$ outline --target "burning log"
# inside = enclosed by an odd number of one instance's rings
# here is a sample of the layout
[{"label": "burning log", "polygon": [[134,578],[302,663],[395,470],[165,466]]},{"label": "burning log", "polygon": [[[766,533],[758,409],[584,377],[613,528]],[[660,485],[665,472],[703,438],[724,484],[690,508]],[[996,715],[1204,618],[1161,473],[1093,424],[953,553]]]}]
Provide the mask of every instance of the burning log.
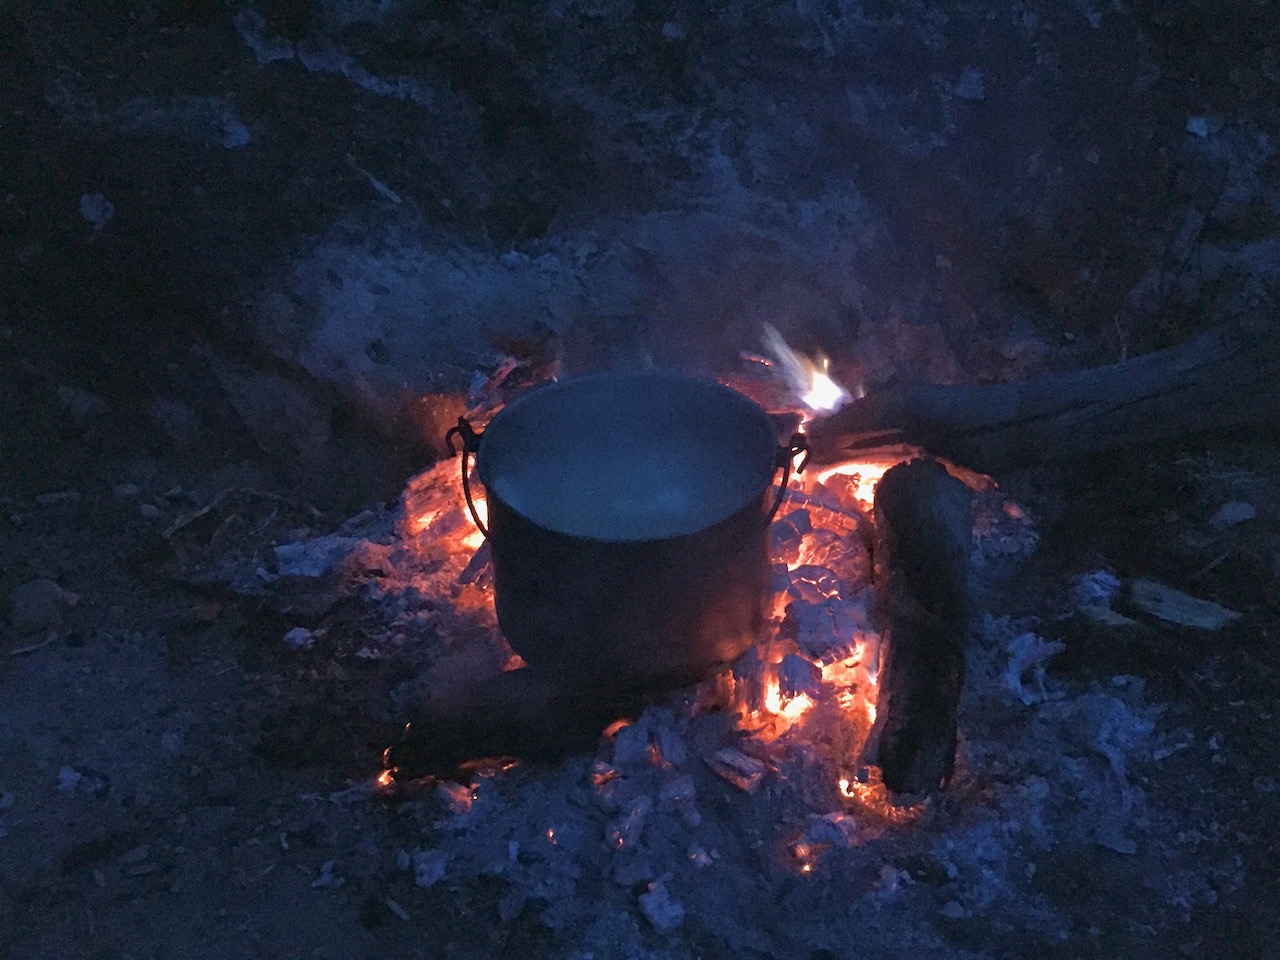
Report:
[{"label": "burning log", "polygon": [[1022,382],[976,387],[895,381],[809,426],[808,436],[814,462],[819,465],[848,459],[854,451],[905,441],[976,470],[991,473],[1055,460],[1061,461],[1197,431],[1273,422],[1280,416],[1280,339],[1271,325],[1217,327],[1178,346],[1099,368],[1037,377]]},{"label": "burning log", "polygon": [[867,761],[881,768],[885,785],[897,793],[925,794],[947,783],[953,771],[956,742],[956,716],[964,673],[964,636],[967,619],[967,570],[972,528],[970,491],[935,460],[916,459],[890,469],[877,485],[874,505],[876,612],[884,642],[876,717],[864,754]]}]

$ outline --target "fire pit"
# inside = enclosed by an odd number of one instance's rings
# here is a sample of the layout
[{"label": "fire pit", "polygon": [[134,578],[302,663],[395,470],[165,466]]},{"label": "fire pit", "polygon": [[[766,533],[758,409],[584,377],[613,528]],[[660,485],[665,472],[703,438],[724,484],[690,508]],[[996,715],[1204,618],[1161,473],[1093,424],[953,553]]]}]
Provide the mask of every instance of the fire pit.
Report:
[{"label": "fire pit", "polygon": [[[863,761],[882,767],[894,790],[926,793],[951,777],[956,713],[963,671],[964,575],[970,538],[969,491],[934,462],[903,471],[885,517],[878,517],[877,568],[888,586],[885,603],[875,605],[871,585],[871,484],[895,462],[838,464],[791,490],[792,505],[776,523],[803,435],[779,447],[775,422],[760,406],[721,384],[665,373],[602,374],[534,388],[510,402],[479,435],[464,417],[449,434],[450,447],[461,440],[461,484],[452,506],[406,502],[412,536],[427,537],[464,502],[487,542],[475,556],[492,562],[493,605],[515,669],[454,688],[428,702],[387,757],[388,777],[406,778],[487,754],[547,757],[590,748],[601,727],[680,686],[705,680],[699,699],[705,707],[738,711],[744,728],[766,731],[774,740],[810,711],[815,732],[841,742],[839,762],[847,775]],[[708,761],[728,782],[753,791],[768,767],[728,744]],[[899,655],[885,658],[889,693],[875,729],[880,641],[892,613]],[[788,348],[782,355],[792,379],[821,378],[837,388],[823,395],[848,397],[826,372]],[[473,494],[468,466],[472,454],[487,494],[483,504]],[[842,792],[852,797],[860,788],[846,775]],[[460,577],[475,582],[474,560]],[[780,468],[783,485],[770,484]]]}]

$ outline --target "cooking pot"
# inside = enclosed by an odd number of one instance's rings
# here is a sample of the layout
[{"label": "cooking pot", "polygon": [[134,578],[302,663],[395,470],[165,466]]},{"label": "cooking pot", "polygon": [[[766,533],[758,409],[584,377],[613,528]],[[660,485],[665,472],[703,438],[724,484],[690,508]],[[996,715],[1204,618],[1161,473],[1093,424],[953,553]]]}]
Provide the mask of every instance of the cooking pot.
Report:
[{"label": "cooking pot", "polygon": [[[741,654],[760,637],[770,609],[769,523],[785,495],[793,459],[806,451],[802,434],[781,446],[771,417],[750,399],[716,382],[661,372],[599,374],[561,381],[531,390],[502,409],[479,435],[463,417],[445,438],[452,453],[461,439],[463,489],[472,514],[491,546],[497,623],[513,649],[531,666],[572,682],[649,678],[692,679]],[[472,453],[487,499],[487,527],[475,511],[468,468]],[[772,488],[778,470],[782,471],[781,486]]]}]

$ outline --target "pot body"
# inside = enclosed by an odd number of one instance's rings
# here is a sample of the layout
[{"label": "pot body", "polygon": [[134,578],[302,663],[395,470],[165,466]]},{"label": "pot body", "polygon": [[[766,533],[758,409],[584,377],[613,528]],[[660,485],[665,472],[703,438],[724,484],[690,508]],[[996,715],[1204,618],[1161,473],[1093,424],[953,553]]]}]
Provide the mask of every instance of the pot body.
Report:
[{"label": "pot body", "polygon": [[486,489],[497,620],[511,647],[529,664],[571,682],[696,677],[744,652],[762,633],[769,605],[768,521],[775,502],[773,479],[781,453],[769,416],[750,400],[716,383],[661,373],[599,375],[561,382],[526,394],[497,415],[477,443],[477,473]]}]

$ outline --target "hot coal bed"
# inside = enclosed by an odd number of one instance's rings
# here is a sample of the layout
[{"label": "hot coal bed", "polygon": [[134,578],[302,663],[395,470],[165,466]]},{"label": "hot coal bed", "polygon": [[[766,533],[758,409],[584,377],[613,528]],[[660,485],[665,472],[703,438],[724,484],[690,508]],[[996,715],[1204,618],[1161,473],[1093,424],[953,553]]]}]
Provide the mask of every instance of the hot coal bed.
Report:
[{"label": "hot coal bed", "polygon": [[[900,445],[878,455],[815,466],[792,478],[768,530],[769,602],[760,642],[691,683],[609,683],[592,668],[590,646],[572,651],[589,662],[549,677],[525,664],[497,627],[483,487],[462,491],[470,459],[446,459],[410,480],[396,510],[365,511],[333,530],[239,555],[195,532],[209,512],[181,517],[171,528],[184,578],[220,582],[311,625],[281,631],[301,676],[323,677],[337,661],[365,664],[363,705],[390,723],[410,721],[382,755],[368,753],[368,779],[308,799],[321,824],[360,824],[358,846],[327,859],[312,885],[325,888],[398,870],[417,892],[386,899],[395,914],[444,898],[492,890],[493,923],[522,925],[548,954],[577,957],[684,956],[704,948],[735,956],[968,956],[949,940],[947,928],[976,921],[996,940],[1051,944],[1071,938],[1070,924],[1036,876],[1041,859],[1065,851],[1142,861],[1144,894],[1187,914],[1241,880],[1239,865],[1189,856],[1170,813],[1144,789],[1145,772],[1190,745],[1188,730],[1166,722],[1138,676],[1118,675],[1087,683],[1054,679],[1045,670],[1063,644],[1042,638],[1035,620],[984,612],[976,584],[997,584],[1035,551],[1039,535],[1028,511],[985,476]],[[1078,576],[1061,608],[1107,618],[1121,583],[1101,568]],[[497,399],[482,392],[464,424],[481,424],[520,390]],[[795,399],[772,420],[783,432],[813,412]],[[557,511],[600,511],[560,487]],[[305,746],[286,730],[272,749],[284,756]],[[759,376],[746,374],[735,383],[759,396]]]}]

